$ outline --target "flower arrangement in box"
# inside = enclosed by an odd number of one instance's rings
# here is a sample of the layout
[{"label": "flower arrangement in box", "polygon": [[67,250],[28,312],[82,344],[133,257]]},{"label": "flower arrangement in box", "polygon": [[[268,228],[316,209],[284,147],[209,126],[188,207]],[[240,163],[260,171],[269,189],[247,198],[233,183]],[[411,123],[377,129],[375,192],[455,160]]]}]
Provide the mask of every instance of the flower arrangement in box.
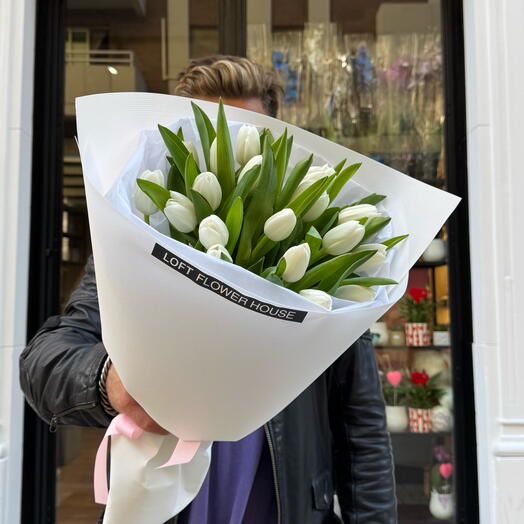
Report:
[{"label": "flower arrangement in box", "polygon": [[382,385],[386,408],[386,417],[388,430],[391,432],[401,432],[406,430],[408,426],[408,421],[406,403],[406,393],[407,391],[404,374],[399,370],[391,370],[382,375]]},{"label": "flower arrangement in box", "polygon": [[410,429],[412,432],[423,433],[432,431],[431,416],[431,412],[432,408],[439,404],[440,397],[444,394],[444,390],[437,385],[440,376],[440,372],[430,377],[427,373],[415,371],[409,375],[409,385],[407,389],[407,401],[409,409],[409,415]]},{"label": "flower arrangement in box", "polygon": [[401,310],[407,321],[405,325],[406,345],[411,346],[427,346],[431,344],[431,332],[429,326],[432,320],[433,308],[433,303],[426,288],[410,288],[405,296],[400,303]]}]

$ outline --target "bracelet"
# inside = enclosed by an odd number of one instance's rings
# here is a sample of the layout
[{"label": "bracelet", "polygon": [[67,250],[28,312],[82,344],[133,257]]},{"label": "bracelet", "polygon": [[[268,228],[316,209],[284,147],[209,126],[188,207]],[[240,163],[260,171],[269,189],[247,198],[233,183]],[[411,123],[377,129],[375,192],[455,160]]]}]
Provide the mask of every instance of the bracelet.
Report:
[{"label": "bracelet", "polygon": [[98,385],[99,392],[100,396],[100,402],[104,410],[109,417],[114,417],[118,415],[118,413],[111,405],[109,401],[106,389],[106,382],[109,369],[111,365],[111,361],[109,357],[107,357],[103,366],[99,380]]}]

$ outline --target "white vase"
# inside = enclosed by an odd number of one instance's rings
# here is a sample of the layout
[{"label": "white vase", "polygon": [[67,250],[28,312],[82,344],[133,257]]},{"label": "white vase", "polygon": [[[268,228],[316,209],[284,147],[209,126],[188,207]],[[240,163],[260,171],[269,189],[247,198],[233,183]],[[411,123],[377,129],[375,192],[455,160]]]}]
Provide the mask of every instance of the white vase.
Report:
[{"label": "white vase", "polygon": [[436,346],[440,346],[449,347],[450,345],[450,335],[449,331],[434,331],[433,334],[433,345]]},{"label": "white vase", "polygon": [[407,414],[407,410],[405,406],[394,406],[386,405],[386,413],[387,427],[390,432],[402,432],[407,430],[409,423]]},{"label": "white vase", "polygon": [[373,338],[373,344],[377,346],[384,346],[388,344],[389,338],[389,333],[387,328],[387,324],[384,322],[375,322],[370,328],[371,333]]},{"label": "white vase", "polygon": [[435,518],[440,520],[444,520],[452,518],[454,507],[454,500],[452,494],[439,494],[436,490],[432,490],[431,492],[429,508],[431,515]]},{"label": "white vase", "polygon": [[446,244],[444,240],[440,239],[434,239],[429,245],[423,253],[422,258],[425,262],[440,262],[446,260]]},{"label": "white vase", "polygon": [[432,408],[431,416],[432,430],[435,432],[446,432],[451,430],[453,421],[451,411],[445,406],[439,405]]}]

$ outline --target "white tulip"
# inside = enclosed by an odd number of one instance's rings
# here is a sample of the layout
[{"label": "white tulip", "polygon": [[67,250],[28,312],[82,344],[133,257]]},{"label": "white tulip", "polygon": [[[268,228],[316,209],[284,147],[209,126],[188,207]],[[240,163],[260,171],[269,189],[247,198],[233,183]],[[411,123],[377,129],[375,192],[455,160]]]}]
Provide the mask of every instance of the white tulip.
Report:
[{"label": "white tulip", "polygon": [[198,163],[198,159],[199,161],[197,150],[193,142],[184,140],[183,143],[186,148],[189,152],[189,153],[193,155],[194,160]]},{"label": "white tulip", "polygon": [[224,246],[227,244],[229,237],[229,233],[226,225],[217,215],[210,215],[202,220],[199,226],[199,231],[198,229],[200,243],[206,248],[206,250],[217,244]]},{"label": "white tulip", "polygon": [[302,181],[295,190],[291,197],[290,201],[292,201],[296,198],[312,185],[315,181],[313,180],[310,180],[306,181]]},{"label": "white tulip", "polygon": [[179,231],[183,233],[188,233],[195,229],[197,223],[197,219],[193,203],[184,195],[174,191],[170,191],[171,198],[168,200],[164,209],[164,214],[172,226]]},{"label": "white tulip", "polygon": [[356,248],[355,248],[353,252],[372,251],[377,251],[374,255],[361,265],[358,268],[359,272],[361,270],[368,271],[373,269],[381,265],[386,260],[387,252],[387,247],[382,244],[362,244]]},{"label": "white tulip", "polygon": [[219,207],[222,197],[222,192],[220,184],[216,176],[211,172],[203,172],[196,176],[192,188],[203,196],[209,204],[213,211]]},{"label": "white tulip", "polygon": [[365,233],[365,228],[356,221],[349,221],[335,227],[326,233],[323,238],[323,242],[322,246],[326,253],[336,256],[349,252],[361,241]]},{"label": "white tulip", "polygon": [[336,297],[342,299],[355,302],[365,302],[373,300],[377,292],[373,288],[357,285],[345,285],[339,287],[335,294]]},{"label": "white tulip", "polygon": [[327,164],[321,166],[311,166],[306,174],[303,179],[302,182],[310,181],[315,182],[321,179],[331,175],[335,173],[335,171],[332,167]]},{"label": "white tulip", "polygon": [[226,248],[222,245],[218,244],[216,244],[207,249],[207,254],[216,258],[217,258],[229,261],[229,262],[233,262],[233,260],[230,254]]},{"label": "white tulip", "polygon": [[283,280],[291,283],[296,282],[303,277],[308,267],[311,254],[310,246],[306,243],[304,243],[290,248],[284,253],[283,257],[286,262],[286,267],[282,275]]},{"label": "white tulip", "polygon": [[310,209],[303,215],[304,222],[311,222],[315,220],[321,216],[327,208],[330,202],[329,196],[327,192],[323,192],[320,196]]},{"label": "white tulip", "polygon": [[380,214],[375,206],[370,204],[358,204],[360,205],[351,206],[344,209],[340,211],[338,219],[338,223],[341,224],[351,220],[355,220],[358,221],[364,218],[371,218],[380,216]]},{"label": "white tulip", "polygon": [[[134,203],[137,210],[143,214],[148,216],[153,214],[158,211],[157,207],[149,197],[137,186],[134,197]],[[151,170],[145,170],[138,178],[152,182],[164,187],[165,187],[165,179],[161,170],[149,171]]]},{"label": "white tulip", "polygon": [[332,300],[331,296],[323,291],[314,289],[306,289],[300,291],[299,294],[310,301],[328,310],[332,310]]},{"label": "white tulip", "polygon": [[260,154],[260,137],[257,128],[254,126],[245,124],[241,126],[238,132],[236,142],[236,158],[239,164],[243,166],[253,157]]},{"label": "white tulip", "polygon": [[217,139],[216,136],[210,147],[210,168],[212,172],[216,174],[217,172]]},{"label": "white tulip", "polygon": [[264,225],[264,234],[271,240],[277,242],[284,240],[289,236],[295,227],[297,220],[295,213],[290,208],[284,208],[267,219]]},{"label": "white tulip", "polygon": [[237,182],[241,182],[240,181],[245,174],[251,169],[256,166],[262,164],[263,159],[262,155],[255,155],[248,161],[239,173]]}]

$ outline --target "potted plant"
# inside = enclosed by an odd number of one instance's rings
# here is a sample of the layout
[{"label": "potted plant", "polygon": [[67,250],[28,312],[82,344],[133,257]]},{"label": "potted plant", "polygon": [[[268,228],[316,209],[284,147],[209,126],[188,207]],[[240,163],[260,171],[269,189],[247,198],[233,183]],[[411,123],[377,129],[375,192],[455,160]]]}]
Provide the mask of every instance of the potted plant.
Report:
[{"label": "potted plant", "polygon": [[452,518],[454,507],[451,479],[453,471],[453,466],[450,461],[450,457],[446,450],[441,446],[437,446],[434,451],[435,456],[439,455],[443,455],[432,468],[430,474],[431,493],[429,507],[430,512],[434,518],[441,520],[446,520]]},{"label": "potted plant", "polygon": [[392,327],[390,332],[389,343],[390,345],[400,347],[405,346],[406,342],[403,324],[396,322],[391,325]]},{"label": "potted plant", "polygon": [[431,334],[429,324],[432,320],[433,304],[428,294],[428,290],[424,288],[410,288],[400,304],[401,309],[403,314],[407,320],[405,326],[406,346],[426,346],[431,345]]},{"label": "potted plant", "polygon": [[438,324],[434,326],[433,335],[433,345],[437,346],[450,347],[450,339],[449,326],[442,324]]},{"label": "potted plant", "polygon": [[409,424],[405,402],[406,400],[406,387],[403,383],[404,379],[402,372],[398,370],[392,370],[383,375],[383,390],[386,407],[386,413],[387,427],[390,432],[401,432],[406,430]]},{"label": "potted plant", "polygon": [[432,432],[432,424],[431,420],[432,408],[438,405],[440,399],[444,392],[437,384],[440,374],[436,374],[431,377],[425,372],[413,371],[408,378],[410,383],[407,389],[407,399],[409,410],[409,422],[411,432],[422,433]]}]

